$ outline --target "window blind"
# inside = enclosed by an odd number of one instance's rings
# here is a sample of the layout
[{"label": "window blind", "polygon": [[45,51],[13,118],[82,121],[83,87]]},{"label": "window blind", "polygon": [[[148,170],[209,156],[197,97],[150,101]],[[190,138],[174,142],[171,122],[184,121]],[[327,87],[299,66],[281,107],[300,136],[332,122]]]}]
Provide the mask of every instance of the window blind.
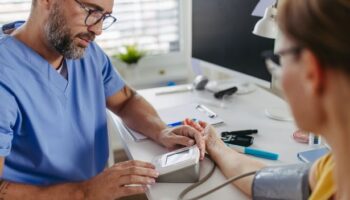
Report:
[{"label": "window blind", "polygon": [[[130,44],[137,44],[139,48],[145,50],[149,54],[154,55],[180,51],[180,0],[116,0],[113,9],[113,15],[117,18],[117,22],[114,24],[101,35],[96,38],[96,42],[109,54],[115,54],[122,46]],[[17,20],[24,20],[28,17],[32,0],[0,0],[0,24],[8,23]]]}]

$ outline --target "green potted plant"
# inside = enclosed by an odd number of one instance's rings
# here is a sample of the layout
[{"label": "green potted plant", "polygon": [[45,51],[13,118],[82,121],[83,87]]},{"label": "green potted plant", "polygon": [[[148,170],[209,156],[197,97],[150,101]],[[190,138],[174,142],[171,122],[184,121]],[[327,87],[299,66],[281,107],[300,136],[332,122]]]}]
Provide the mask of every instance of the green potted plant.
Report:
[{"label": "green potted plant", "polygon": [[114,57],[127,64],[127,66],[132,67],[136,66],[140,59],[144,57],[145,56],[145,52],[138,49],[137,45],[133,44],[135,45],[125,45],[123,50],[119,53],[117,53]]}]

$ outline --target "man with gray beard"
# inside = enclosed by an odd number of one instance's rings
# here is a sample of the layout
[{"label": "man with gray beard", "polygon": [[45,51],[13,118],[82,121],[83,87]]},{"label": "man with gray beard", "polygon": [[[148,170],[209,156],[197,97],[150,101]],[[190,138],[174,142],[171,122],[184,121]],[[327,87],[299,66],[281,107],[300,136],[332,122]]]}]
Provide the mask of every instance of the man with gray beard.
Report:
[{"label": "man with gray beard", "polygon": [[9,35],[0,36],[0,171],[3,167],[3,175],[0,181],[0,199],[104,199],[108,200],[145,192],[147,185],[154,183],[158,174],[152,164],[140,161],[127,161],[105,169],[108,156],[108,140],[106,122],[106,107],[118,115],[130,128],[142,133],[166,148],[173,148],[179,145],[188,146],[197,144],[201,151],[201,158],[204,158],[205,146],[201,133],[188,125],[170,129],[161,120],[152,106],[127,85],[114,70],[110,60],[94,41],[95,37],[111,26],[116,20],[111,14],[114,2],[110,0],[33,0],[31,12],[28,20]]}]

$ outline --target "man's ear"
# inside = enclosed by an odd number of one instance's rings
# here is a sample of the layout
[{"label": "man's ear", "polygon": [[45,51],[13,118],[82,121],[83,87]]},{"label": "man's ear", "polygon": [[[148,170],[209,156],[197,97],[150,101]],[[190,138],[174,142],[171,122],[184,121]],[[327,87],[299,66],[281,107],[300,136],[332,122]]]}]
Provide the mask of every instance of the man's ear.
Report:
[{"label": "man's ear", "polygon": [[305,86],[309,93],[310,94],[317,95],[322,95],[324,89],[324,85],[326,76],[325,70],[321,65],[320,61],[319,60],[313,52],[307,49],[306,49],[301,52],[300,59],[301,64],[302,62],[304,74]]}]

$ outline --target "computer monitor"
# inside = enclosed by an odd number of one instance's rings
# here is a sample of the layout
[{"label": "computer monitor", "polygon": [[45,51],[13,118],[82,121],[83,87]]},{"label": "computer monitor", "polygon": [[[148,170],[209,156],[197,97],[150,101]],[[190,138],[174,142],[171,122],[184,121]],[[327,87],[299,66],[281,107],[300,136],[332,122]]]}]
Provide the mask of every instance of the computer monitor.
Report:
[{"label": "computer monitor", "polygon": [[260,37],[252,34],[255,24],[260,18],[251,15],[259,0],[192,0],[192,9],[193,13],[192,24],[192,57],[202,60],[230,69],[260,78],[265,80],[270,81],[271,77],[266,68],[261,53],[265,50],[272,50],[274,46],[274,40]]}]

